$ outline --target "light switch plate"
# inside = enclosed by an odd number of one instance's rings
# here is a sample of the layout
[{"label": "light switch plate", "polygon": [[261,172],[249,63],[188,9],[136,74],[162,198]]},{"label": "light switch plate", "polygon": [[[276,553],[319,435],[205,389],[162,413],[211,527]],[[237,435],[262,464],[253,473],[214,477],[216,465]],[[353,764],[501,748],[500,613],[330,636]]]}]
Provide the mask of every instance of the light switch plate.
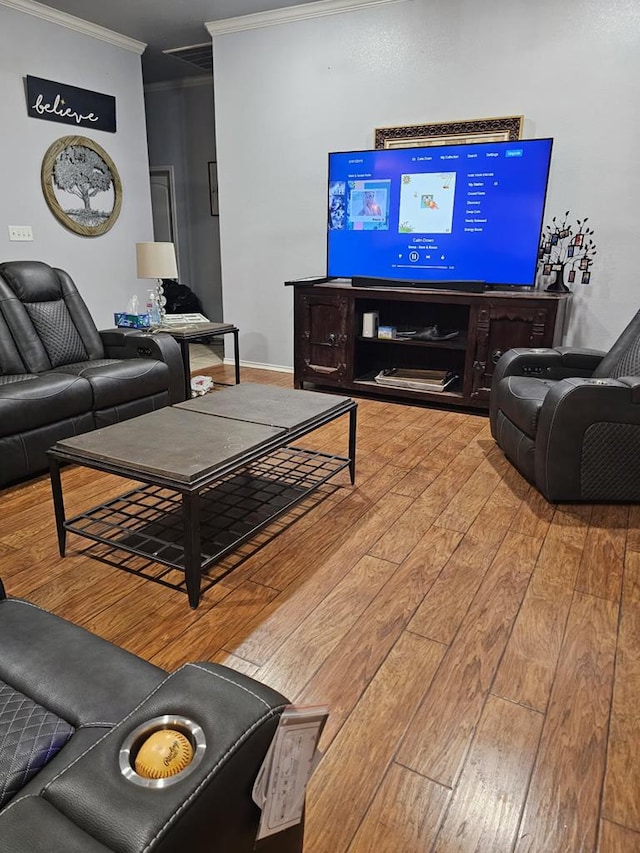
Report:
[{"label": "light switch plate", "polygon": [[33,241],[33,235],[31,226],[19,226],[9,225],[8,228],[10,241]]}]

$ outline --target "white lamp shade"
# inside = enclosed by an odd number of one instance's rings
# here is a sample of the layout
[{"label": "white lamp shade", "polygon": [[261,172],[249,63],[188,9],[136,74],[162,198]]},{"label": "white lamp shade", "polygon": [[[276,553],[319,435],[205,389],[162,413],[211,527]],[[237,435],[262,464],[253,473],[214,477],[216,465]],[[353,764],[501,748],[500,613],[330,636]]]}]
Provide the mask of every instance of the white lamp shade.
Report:
[{"label": "white lamp shade", "polygon": [[137,278],[145,278],[160,279],[164,278],[173,279],[178,277],[177,265],[174,244],[170,242],[145,242],[136,244],[137,272]]}]

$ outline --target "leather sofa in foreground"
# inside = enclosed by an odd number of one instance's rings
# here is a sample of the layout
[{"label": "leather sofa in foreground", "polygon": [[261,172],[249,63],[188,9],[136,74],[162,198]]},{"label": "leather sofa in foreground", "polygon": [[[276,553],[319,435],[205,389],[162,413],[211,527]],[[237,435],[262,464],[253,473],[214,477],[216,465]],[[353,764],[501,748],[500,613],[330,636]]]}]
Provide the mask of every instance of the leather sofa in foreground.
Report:
[{"label": "leather sofa in foreground", "polygon": [[[205,663],[188,664],[170,674],[28,602],[6,597],[0,582],[0,799],[0,848],[3,853],[173,853],[247,853],[254,850],[275,853],[298,853],[302,848],[302,828],[300,824],[255,843],[260,811],[251,799],[252,788],[287,701],[271,689],[226,667]],[[138,728],[165,715],[189,721],[201,730],[201,761],[182,779],[180,773],[168,787],[142,787],[123,774],[121,750]]]},{"label": "leather sofa in foreground", "polygon": [[0,487],[48,470],[46,450],[58,440],[143,414],[184,399],[184,369],[179,345],[171,336],[117,329],[98,331],[75,285],[66,272],[35,261],[0,263]]}]

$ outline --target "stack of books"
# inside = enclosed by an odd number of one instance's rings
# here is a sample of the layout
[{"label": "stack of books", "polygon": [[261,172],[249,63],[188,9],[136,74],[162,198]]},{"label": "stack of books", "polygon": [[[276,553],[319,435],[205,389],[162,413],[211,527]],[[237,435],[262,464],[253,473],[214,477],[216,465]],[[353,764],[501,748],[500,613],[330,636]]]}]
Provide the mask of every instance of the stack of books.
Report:
[{"label": "stack of books", "polygon": [[449,370],[415,369],[400,368],[388,368],[379,372],[375,378],[375,382],[381,385],[418,391],[439,392],[443,391],[459,378],[458,374]]}]

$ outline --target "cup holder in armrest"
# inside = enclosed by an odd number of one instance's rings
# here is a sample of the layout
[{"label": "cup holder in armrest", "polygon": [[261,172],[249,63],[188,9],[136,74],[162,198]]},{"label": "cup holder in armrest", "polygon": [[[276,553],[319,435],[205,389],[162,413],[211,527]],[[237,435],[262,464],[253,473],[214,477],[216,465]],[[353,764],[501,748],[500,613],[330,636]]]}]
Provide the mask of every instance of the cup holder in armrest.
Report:
[{"label": "cup holder in armrest", "polygon": [[[167,788],[191,774],[201,762],[205,752],[206,744],[203,730],[197,723],[185,717],[170,715],[165,715],[148,720],[130,733],[122,745],[119,755],[119,764],[121,772],[125,778],[134,784],[142,787],[156,789]],[[161,778],[151,778],[136,771],[136,760],[141,749],[151,736],[167,730],[178,734],[170,746],[165,759],[160,763],[165,765],[167,775]],[[182,735],[189,743],[191,756],[183,768],[172,772],[170,766],[182,739]]]}]

